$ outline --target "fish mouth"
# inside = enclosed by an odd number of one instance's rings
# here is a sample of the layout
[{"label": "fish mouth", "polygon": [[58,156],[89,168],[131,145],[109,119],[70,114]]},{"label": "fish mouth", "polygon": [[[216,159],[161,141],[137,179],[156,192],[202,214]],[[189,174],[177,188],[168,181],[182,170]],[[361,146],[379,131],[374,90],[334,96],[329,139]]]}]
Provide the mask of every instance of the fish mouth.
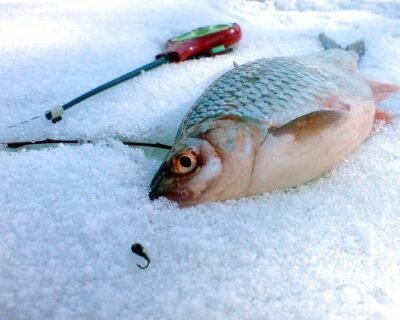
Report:
[{"label": "fish mouth", "polygon": [[160,187],[159,186],[164,176],[163,172],[159,170],[154,176],[150,185],[150,190],[148,194],[150,200],[155,200],[163,196],[163,194],[159,192]]},{"label": "fish mouth", "polygon": [[175,201],[180,203],[189,196],[186,192],[182,192],[170,191],[174,187],[165,182],[166,177],[166,173],[160,170],[154,177],[152,181],[150,186],[150,190],[148,194],[150,200],[155,200],[161,198],[159,197],[164,197],[170,200]]},{"label": "fish mouth", "polygon": [[155,188],[150,188],[150,190],[148,194],[149,198],[151,201],[159,199],[160,197],[164,197],[170,200],[175,201],[179,201],[185,198],[185,195],[182,194],[177,192],[160,192],[157,187]]},{"label": "fish mouth", "polygon": [[181,191],[180,192],[174,191],[169,191],[172,189],[176,189],[163,186],[163,182],[164,174],[160,174],[155,176],[151,184],[149,194],[148,192],[149,199],[152,201],[164,197],[172,201],[177,202],[181,205],[193,200],[193,194],[187,190]]},{"label": "fish mouth", "polygon": [[152,201],[158,199],[161,195],[158,194],[155,190],[151,188],[148,194],[150,200]]},{"label": "fish mouth", "polygon": [[177,202],[181,204],[185,203],[191,200],[190,194],[183,193],[177,192],[160,192],[155,188],[151,188],[148,195],[150,200],[155,200],[161,198],[159,197],[164,197],[172,201]]},{"label": "fish mouth", "polygon": [[148,193],[148,196],[151,201],[164,197],[172,201],[177,202],[181,206],[185,206],[194,202],[195,195],[192,191],[186,188],[179,188],[179,183],[175,179],[171,179],[165,167],[161,167],[157,172],[153,178],[150,185],[150,189]]}]

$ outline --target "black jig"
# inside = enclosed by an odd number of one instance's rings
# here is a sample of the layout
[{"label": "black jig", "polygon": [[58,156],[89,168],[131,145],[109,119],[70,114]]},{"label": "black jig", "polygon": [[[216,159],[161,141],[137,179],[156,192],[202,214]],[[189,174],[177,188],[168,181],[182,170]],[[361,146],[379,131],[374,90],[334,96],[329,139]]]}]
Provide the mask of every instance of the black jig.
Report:
[{"label": "black jig", "polygon": [[151,260],[148,256],[143,247],[140,243],[133,243],[131,247],[132,252],[142,257],[147,261],[147,265],[143,266],[137,264],[138,267],[142,269],[146,269],[149,265],[151,261]]}]

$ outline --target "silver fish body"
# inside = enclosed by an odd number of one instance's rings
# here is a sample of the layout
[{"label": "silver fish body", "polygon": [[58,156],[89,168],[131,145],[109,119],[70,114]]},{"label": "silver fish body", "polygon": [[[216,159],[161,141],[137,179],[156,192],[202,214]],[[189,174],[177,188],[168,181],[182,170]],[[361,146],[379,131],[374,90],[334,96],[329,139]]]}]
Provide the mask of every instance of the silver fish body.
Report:
[{"label": "silver fish body", "polygon": [[211,84],[185,116],[176,136],[175,142],[152,181],[150,198],[164,196],[185,206],[205,202],[230,199],[298,185],[314,179],[330,169],[346,157],[364,141],[371,131],[376,113],[376,104],[390,93],[399,91],[398,87],[367,80],[357,72],[358,55],[354,52],[333,47],[320,53],[301,57],[264,58],[238,66],[227,72]]},{"label": "silver fish body", "polygon": [[300,116],[321,109],[321,102],[335,96],[338,100],[345,101],[359,95],[363,99],[372,99],[372,91],[366,80],[356,73],[357,61],[351,53],[337,49],[333,49],[305,57],[292,57],[264,58],[238,66],[227,72],[211,84],[185,116],[177,135],[176,140],[185,135],[186,131],[198,123],[210,118],[226,115],[230,115],[264,121],[271,124],[283,124]]}]

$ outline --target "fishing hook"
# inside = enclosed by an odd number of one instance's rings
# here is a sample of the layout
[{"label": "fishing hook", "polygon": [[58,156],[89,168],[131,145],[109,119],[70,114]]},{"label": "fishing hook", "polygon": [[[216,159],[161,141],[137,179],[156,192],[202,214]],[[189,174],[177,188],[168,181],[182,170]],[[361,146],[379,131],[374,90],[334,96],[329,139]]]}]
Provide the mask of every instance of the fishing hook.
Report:
[{"label": "fishing hook", "polygon": [[147,265],[143,266],[142,266],[138,264],[136,265],[141,269],[146,269],[149,265],[151,261],[151,260],[148,256],[143,247],[140,243],[133,243],[131,247],[132,252],[142,257],[147,261]]}]

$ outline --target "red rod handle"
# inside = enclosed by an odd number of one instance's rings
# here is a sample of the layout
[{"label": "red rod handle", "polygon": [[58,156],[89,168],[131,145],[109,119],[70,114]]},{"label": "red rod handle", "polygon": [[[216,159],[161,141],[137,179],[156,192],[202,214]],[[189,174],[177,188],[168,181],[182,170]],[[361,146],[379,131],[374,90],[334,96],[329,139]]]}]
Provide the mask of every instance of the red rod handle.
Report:
[{"label": "red rod handle", "polygon": [[220,25],[201,28],[194,30],[190,32],[169,40],[166,45],[166,51],[156,56],[157,59],[166,55],[171,62],[180,62],[199,55],[212,55],[222,53],[241,39],[242,35],[241,29],[237,22],[229,25]]}]

